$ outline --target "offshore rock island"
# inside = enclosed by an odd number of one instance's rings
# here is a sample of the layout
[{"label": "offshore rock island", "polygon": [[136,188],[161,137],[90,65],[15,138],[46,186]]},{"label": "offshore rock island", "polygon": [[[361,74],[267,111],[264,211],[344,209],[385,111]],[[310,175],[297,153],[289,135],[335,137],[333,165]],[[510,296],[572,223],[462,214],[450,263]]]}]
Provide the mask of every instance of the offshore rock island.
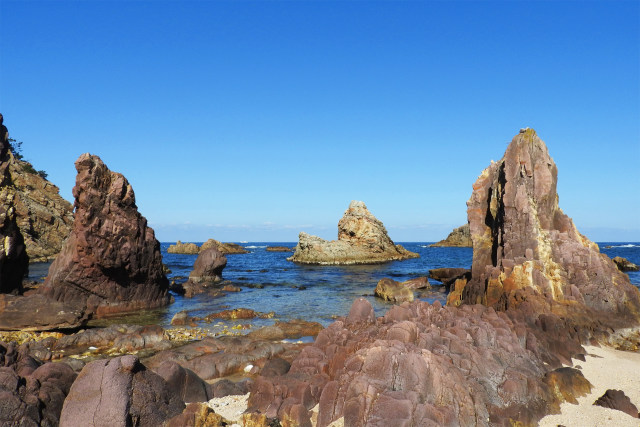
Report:
[{"label": "offshore rock island", "polygon": [[332,265],[371,264],[382,263],[390,261],[410,259],[419,257],[418,254],[408,251],[400,245],[396,245],[389,237],[384,225],[375,217],[371,214],[364,203],[360,201],[352,201],[338,224],[338,240],[329,241],[301,232],[299,236],[299,241],[292,256],[287,259],[296,263],[307,264]]}]

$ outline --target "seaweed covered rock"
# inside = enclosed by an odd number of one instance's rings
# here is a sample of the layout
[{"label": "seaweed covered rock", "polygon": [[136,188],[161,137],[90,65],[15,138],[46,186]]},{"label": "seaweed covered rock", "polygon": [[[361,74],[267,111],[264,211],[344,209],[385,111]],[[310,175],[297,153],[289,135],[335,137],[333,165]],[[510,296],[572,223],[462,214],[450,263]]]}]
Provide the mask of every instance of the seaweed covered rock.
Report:
[{"label": "seaweed covered rock", "polygon": [[58,301],[78,301],[86,304],[87,312],[99,317],[143,309],[149,309],[167,305],[171,299],[168,293],[169,283],[164,273],[159,243],[144,217],[138,212],[132,187],[123,175],[110,171],[99,157],[87,153],[80,156],[75,165],[78,173],[73,193],[75,200],[75,217],[73,230],[61,252],[51,266],[42,291]]},{"label": "seaweed covered rock", "polygon": [[373,264],[420,257],[419,255],[405,249],[400,245],[395,245],[389,236],[383,224],[371,214],[364,203],[359,201],[352,201],[344,215],[338,224],[338,240],[329,241],[301,232],[299,236],[299,241],[292,256],[287,260],[303,264],[315,264],[324,265]]},{"label": "seaweed covered rock", "polygon": [[526,128],[514,137],[501,160],[493,163],[483,171],[473,186],[473,192],[468,202],[468,218],[473,245],[472,277],[466,285],[458,287],[448,299],[453,305],[481,303],[502,310],[520,307],[533,313],[553,313],[565,319],[572,319],[576,325],[592,325],[600,321],[612,328],[638,324],[640,317],[640,292],[606,255],[600,253],[597,245],[578,232],[572,221],[558,206],[557,181],[557,168],[544,143],[532,129]]}]

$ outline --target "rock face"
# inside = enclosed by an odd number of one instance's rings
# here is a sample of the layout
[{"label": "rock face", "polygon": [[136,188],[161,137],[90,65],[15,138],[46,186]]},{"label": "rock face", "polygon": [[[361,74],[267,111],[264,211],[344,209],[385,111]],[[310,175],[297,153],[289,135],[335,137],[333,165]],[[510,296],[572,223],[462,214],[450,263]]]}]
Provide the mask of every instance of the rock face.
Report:
[{"label": "rock face", "polygon": [[115,425],[158,426],[182,412],[185,406],[176,390],[170,389],[162,377],[148,370],[141,364],[136,356],[129,355],[107,360],[97,360],[86,365],[73,384],[65,401],[60,418],[60,426],[100,426]]},{"label": "rock face", "polygon": [[598,246],[579,233],[571,220],[558,206],[557,183],[557,169],[544,143],[532,129],[526,128],[514,137],[503,158],[483,171],[473,186],[473,192],[468,202],[468,218],[473,245],[472,277],[466,285],[457,287],[449,296],[449,303],[456,305],[480,303],[502,310],[524,306],[537,313],[552,311],[566,319],[570,318],[580,324],[593,324],[597,319],[612,327],[639,323],[640,315],[640,292],[606,255],[600,254]]},{"label": "rock face", "polygon": [[455,229],[443,240],[429,246],[436,247],[472,247],[472,242],[470,232],[469,223]]},{"label": "rock face", "polygon": [[75,200],[75,218],[73,230],[61,252],[51,266],[43,287],[41,291],[59,301],[78,301],[86,304],[87,312],[99,317],[142,309],[149,309],[166,305],[171,301],[168,292],[169,282],[164,274],[159,243],[144,217],[138,212],[132,187],[123,175],[110,171],[98,156],[83,153],[75,164],[78,173],[73,193]]},{"label": "rock face", "polygon": [[532,425],[547,412],[559,409],[558,403],[584,394],[590,390],[590,385],[578,370],[561,367],[563,362],[549,352],[548,343],[538,331],[531,330],[516,316],[479,305],[457,308],[417,301],[394,306],[384,317],[376,319],[371,305],[366,299],[355,300],[348,316],[335,322],[319,333],[313,345],[304,348],[283,375],[261,375],[255,379],[249,400],[249,412],[259,411],[267,417],[293,421],[290,425],[309,425],[309,410],[319,403],[318,426],[324,427],[343,416],[345,425],[423,425],[427,426],[492,425]]},{"label": "rock face", "polygon": [[26,250],[23,237],[17,224],[15,203],[17,191],[12,180],[10,172],[9,136],[7,128],[3,125],[3,117],[0,113],[0,293],[12,293],[17,294],[22,292],[22,280],[27,273],[29,260]]},{"label": "rock face", "polygon": [[639,266],[629,261],[625,258],[617,256],[612,260],[617,266],[619,270],[624,271],[638,271],[640,270]]},{"label": "rock face", "polygon": [[182,243],[179,239],[175,245],[170,245],[167,251],[168,253],[183,254],[197,254],[200,249],[196,244],[192,243]]},{"label": "rock face", "polygon": [[338,224],[338,241],[329,241],[301,232],[299,236],[299,242],[295,249],[295,253],[288,260],[298,263],[307,264],[332,265],[349,264],[373,264],[420,257],[418,254],[408,251],[400,245],[396,245],[389,237],[383,224],[370,213],[363,202],[353,201]]},{"label": "rock face", "polygon": [[56,301],[39,294],[21,295],[6,295],[0,294],[0,330],[45,331],[55,329],[73,329],[83,326],[88,319],[84,309],[84,304],[78,304],[73,301]]},{"label": "rock face", "polygon": [[17,217],[17,222],[24,237],[27,251],[31,262],[44,262],[52,260],[60,251],[64,242],[70,234],[73,223],[73,206],[60,196],[58,187],[47,180],[38,175],[29,163],[13,158],[10,164],[10,171],[16,190],[15,206]]},{"label": "rock face", "polygon": [[245,254],[250,252],[245,249],[240,245],[233,243],[223,243],[218,241],[214,239],[209,239],[201,246],[200,251],[206,250],[211,247],[217,248],[221,253],[226,255],[229,254]]}]

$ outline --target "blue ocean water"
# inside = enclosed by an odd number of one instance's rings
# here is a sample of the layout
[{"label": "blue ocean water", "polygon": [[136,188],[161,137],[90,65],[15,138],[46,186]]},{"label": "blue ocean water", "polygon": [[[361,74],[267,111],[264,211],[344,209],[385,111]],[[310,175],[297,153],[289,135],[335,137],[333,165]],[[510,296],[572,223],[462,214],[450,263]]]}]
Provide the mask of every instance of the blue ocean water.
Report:
[{"label": "blue ocean water", "polygon": [[[274,319],[265,320],[256,319],[215,324],[202,324],[198,326],[215,331],[239,324],[254,327],[270,324],[275,320],[301,319],[319,322],[325,326],[331,323],[336,316],[343,316],[347,314],[354,299],[363,296],[371,302],[378,316],[384,314],[391,304],[374,297],[373,293],[377,283],[384,276],[400,281],[427,275],[430,269],[442,267],[470,267],[472,258],[472,248],[451,248],[429,247],[429,243],[400,243],[407,249],[420,254],[420,258],[366,266],[313,266],[299,265],[286,260],[293,252],[266,252],[266,246],[295,246],[295,242],[241,243],[251,253],[227,255],[228,262],[222,276],[225,280],[241,288],[241,292],[230,292],[223,296],[213,297],[203,294],[190,298],[174,295],[175,302],[166,308],[149,313],[112,320],[130,323],[156,323],[166,327],[177,312],[187,310],[191,316],[203,317],[208,314],[230,308],[247,308],[262,312],[275,312]],[[171,243],[161,243],[164,262],[172,271],[168,278],[180,283],[187,279],[197,255],[170,254],[166,252]],[[640,266],[640,243],[614,243],[604,242],[599,244],[601,251],[610,257],[621,256]],[[430,302],[446,302],[446,289],[442,286],[433,286],[430,290],[418,291],[415,297]],[[30,265],[30,276],[34,281],[46,276],[49,263]],[[640,272],[628,272],[631,282],[640,288]]]}]

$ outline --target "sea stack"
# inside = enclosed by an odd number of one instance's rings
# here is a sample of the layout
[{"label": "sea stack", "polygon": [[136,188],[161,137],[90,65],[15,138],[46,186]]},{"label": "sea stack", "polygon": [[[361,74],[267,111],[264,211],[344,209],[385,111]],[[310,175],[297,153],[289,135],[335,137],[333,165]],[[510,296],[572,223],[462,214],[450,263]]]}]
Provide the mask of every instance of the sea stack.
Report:
[{"label": "sea stack", "polygon": [[288,258],[289,261],[304,264],[331,265],[367,264],[373,264],[420,257],[419,255],[404,249],[401,245],[397,245],[390,239],[382,222],[371,214],[364,203],[360,201],[352,201],[338,224],[338,240],[328,241],[301,231],[294,255]]},{"label": "sea stack", "polygon": [[473,191],[468,203],[468,218],[473,246],[472,276],[468,283],[456,282],[456,288],[449,296],[449,303],[453,305],[482,303],[499,310],[516,308],[523,304],[539,312],[551,311],[563,317],[594,319],[600,317],[610,326],[636,324],[640,318],[640,292],[606,255],[600,253],[597,245],[578,232],[572,221],[559,207],[556,189],[557,179],[557,168],[544,143],[533,129],[526,128],[514,137],[501,160],[493,163],[483,171],[473,186]]},{"label": "sea stack", "polygon": [[10,293],[17,294],[22,292],[22,280],[27,273],[29,260],[26,251],[23,236],[17,224],[15,205],[16,190],[12,181],[10,172],[9,137],[8,131],[3,122],[3,117],[0,113],[0,293]]},{"label": "sea stack", "polygon": [[470,234],[469,223],[454,229],[447,237],[447,238],[429,246],[436,247],[472,247],[472,243]]},{"label": "sea stack", "polygon": [[76,184],[73,189],[75,213],[73,229],[61,252],[51,266],[42,291],[58,301],[81,301],[86,304],[87,312],[99,317],[143,309],[149,309],[167,305],[170,301],[168,290],[169,284],[163,270],[160,246],[146,220],[138,211],[132,187],[123,175],[109,170],[99,157],[85,153],[75,163],[77,173]]}]

